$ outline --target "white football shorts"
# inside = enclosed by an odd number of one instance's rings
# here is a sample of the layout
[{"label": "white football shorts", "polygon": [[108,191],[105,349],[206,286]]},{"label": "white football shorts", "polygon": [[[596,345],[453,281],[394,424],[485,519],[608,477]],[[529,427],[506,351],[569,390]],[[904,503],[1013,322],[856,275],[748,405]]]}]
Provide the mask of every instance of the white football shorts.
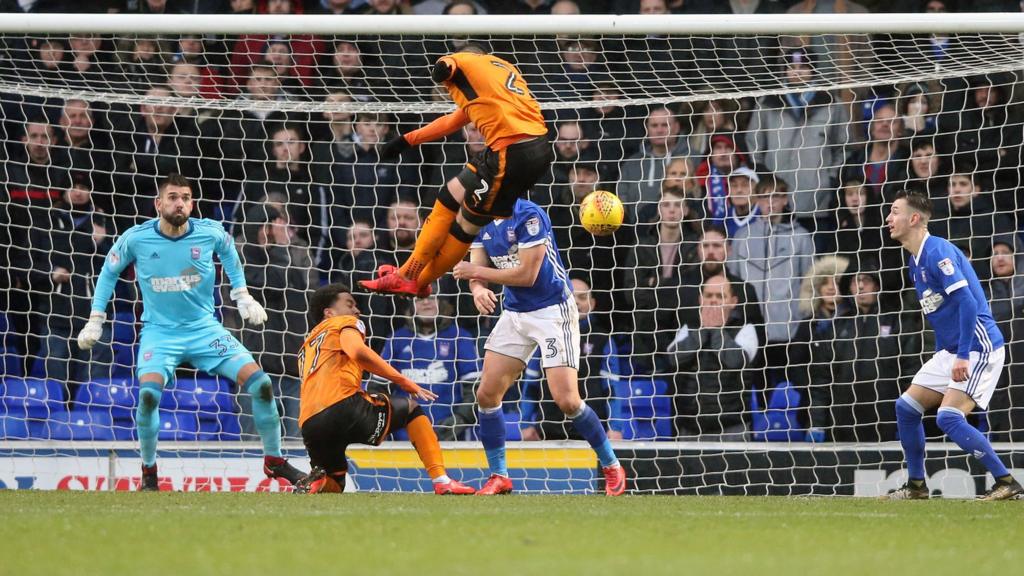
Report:
[{"label": "white football shorts", "polygon": [[1000,347],[990,352],[970,352],[968,378],[966,382],[954,382],[951,377],[953,364],[957,354],[943,350],[939,351],[921,367],[911,383],[922,386],[943,394],[949,388],[962,391],[970,396],[980,409],[987,409],[1001,373],[1005,357],[1004,347]]},{"label": "white football shorts", "polygon": [[484,348],[489,351],[519,359],[526,365],[531,360],[538,346],[541,348],[541,360],[543,369],[566,366],[578,369],[580,356],[580,340],[579,314],[574,298],[571,297],[561,303],[528,312],[518,312],[503,310],[493,330],[487,338]]}]

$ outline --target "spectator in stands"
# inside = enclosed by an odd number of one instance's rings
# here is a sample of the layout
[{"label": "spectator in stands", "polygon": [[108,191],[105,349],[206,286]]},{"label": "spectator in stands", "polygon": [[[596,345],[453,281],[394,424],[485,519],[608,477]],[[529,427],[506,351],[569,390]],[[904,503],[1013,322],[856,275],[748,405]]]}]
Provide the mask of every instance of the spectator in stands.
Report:
[{"label": "spectator in stands", "polygon": [[[355,134],[353,124],[353,113],[344,111],[325,111],[321,113],[322,122],[312,122],[309,127],[314,143],[312,149],[312,155],[318,172],[330,172],[330,166],[336,162],[351,162],[355,154]],[[352,97],[343,91],[335,91],[327,94],[324,99],[324,104],[340,104],[352,102]],[[323,181],[330,183],[328,174]]]},{"label": "spectator in stands", "polygon": [[640,228],[637,246],[626,254],[623,272],[623,283],[628,310],[632,314],[634,335],[631,353],[634,363],[644,363],[646,373],[669,371],[670,363],[662,354],[680,326],[678,310],[683,303],[678,301],[681,273],[689,265],[697,261],[697,248],[701,234],[699,215],[678,192],[666,190],[658,203],[658,223]]},{"label": "spectator in stands", "polygon": [[[695,121],[690,132],[689,141],[689,148],[695,154],[705,155],[709,152],[707,147],[713,134],[735,134],[737,130],[737,114],[740,108],[739,103],[735,100],[710,100],[697,104],[694,108],[694,115]],[[737,142],[738,146],[745,143]]]},{"label": "spectator in stands", "polygon": [[677,435],[685,440],[746,441],[748,400],[752,388],[753,368],[760,344],[754,326],[743,319],[732,284],[722,274],[707,279],[702,286],[699,301],[699,322],[693,325],[684,325],[667,348],[676,369],[674,402]]},{"label": "spectator in stands", "polygon": [[756,188],[758,202],[763,215],[738,233],[733,241],[728,269],[754,286],[762,306],[766,325],[765,357],[769,368],[784,368],[788,361],[786,352],[788,343],[795,332],[799,320],[798,299],[800,280],[810,267],[814,252],[810,234],[795,221],[789,207],[789,189],[785,181],[772,174],[764,174]]},{"label": "spectator in stands", "polygon": [[979,182],[985,189],[1001,193],[994,196],[996,207],[1001,211],[1015,211],[1019,205],[1018,199],[1024,199],[1024,195],[1017,190],[1020,185],[1021,147],[1024,135],[1021,130],[1018,106],[1010,105],[1007,91],[1012,90],[1014,79],[1001,75],[973,77],[970,81],[971,90],[964,111],[959,113],[959,125],[955,126],[954,149],[958,159],[969,158],[979,173]]},{"label": "spectator in stands", "polygon": [[[453,416],[453,408],[468,401],[462,396],[463,384],[480,378],[481,363],[477,352],[475,335],[454,322],[454,305],[449,297],[432,294],[429,298],[414,298],[411,313],[387,340],[381,353],[382,358],[407,377],[438,395],[437,399],[423,407],[440,436],[455,439],[459,423]],[[394,394],[401,396],[404,392],[395,389]]]},{"label": "spectator in stands", "polygon": [[170,51],[163,41],[157,37],[139,36],[132,39],[122,39],[117,44],[118,67],[120,74],[119,82],[125,82],[135,94],[143,94],[150,86],[164,84],[167,80],[165,69],[167,63],[165,57]]},{"label": "spectator in stands", "polygon": [[564,38],[557,43],[559,49],[560,65],[547,74],[546,82],[538,87],[539,92],[550,89],[556,97],[563,99],[582,99],[593,93],[597,84],[611,80],[607,65],[604,61],[603,54],[597,41],[587,38]]},{"label": "spectator in stands", "polygon": [[757,219],[761,214],[759,205],[753,202],[754,191],[760,179],[754,170],[745,166],[739,166],[729,174],[728,187],[728,203],[726,215],[723,221],[724,227],[731,238],[751,222]]},{"label": "spectator in stands", "polygon": [[[803,223],[814,227],[815,215],[830,207],[837,179],[836,168],[843,164],[843,147],[846,143],[848,115],[844,107],[831,93],[820,90],[808,90],[803,92],[761,97],[750,119],[745,145],[752,158],[753,164],[764,170],[770,171],[791,184],[793,191],[792,203],[793,214]],[[815,79],[814,66],[806,52],[795,50],[787,54],[786,78],[788,88],[806,89]]]},{"label": "spectator in stands", "polygon": [[178,41],[178,51],[174,58],[174,62],[191,64],[197,68],[199,75],[199,79],[196,84],[199,94],[205,98],[215,99],[237,94],[239,87],[233,79],[226,76],[224,70],[227,65],[227,46],[219,42],[208,48],[209,41],[201,35],[195,34],[183,34]]},{"label": "spectator in stands", "polygon": [[238,15],[251,15],[255,13],[255,0],[229,0],[228,4],[228,8],[231,14]]},{"label": "spectator in stands", "polygon": [[660,195],[662,181],[665,175],[666,161],[670,158],[689,155],[688,141],[684,138],[680,138],[680,124],[673,111],[663,106],[652,109],[646,118],[647,137],[642,149],[622,163],[620,182],[617,188],[619,197],[626,206],[627,220],[635,223],[635,216],[631,217],[646,203],[656,204]]},{"label": "spectator in stands", "polygon": [[912,140],[910,157],[906,164],[906,176],[905,181],[891,183],[885,187],[883,197],[886,204],[890,204],[897,192],[903,189],[916,190],[925,194],[934,201],[940,200],[947,195],[948,174],[944,168],[942,159],[936,152],[934,140],[928,137]]},{"label": "spectator in stands", "polygon": [[606,102],[623,99],[624,95],[614,82],[598,83],[591,101],[591,107],[586,109],[582,122],[584,133],[590,134],[592,139],[596,141],[599,160],[598,171],[606,180],[615,182],[619,179],[621,161],[631,156],[636,152],[643,137],[645,128],[636,110],[618,105],[611,105]]},{"label": "spectator in stands", "polygon": [[422,226],[422,215],[418,204],[410,198],[400,197],[387,206],[386,226],[380,235],[379,242],[386,252],[393,254],[398,263],[404,261],[413,250],[417,233]]},{"label": "spectator in stands", "polygon": [[328,224],[325,215],[326,207],[332,205],[327,187],[313,182],[307,154],[306,134],[298,125],[279,125],[271,131],[271,159],[266,170],[266,179],[262,181],[250,181],[245,184],[243,207],[246,217],[250,210],[275,194],[285,198],[289,223],[296,228],[300,236],[314,252],[314,262],[319,262],[319,253],[323,246]]},{"label": "spectator in stands", "polygon": [[[600,320],[596,308],[597,302],[591,293],[590,287],[583,278],[572,277],[573,294],[579,313],[581,339],[578,382],[580,396],[604,423],[608,421],[609,378],[616,377],[611,364],[612,344],[608,329]],[[524,427],[522,431],[523,440],[583,440],[551,397],[550,393],[540,380],[532,380],[536,385],[523,392],[523,397],[537,400],[536,420],[540,423]],[[609,438],[621,440],[621,432],[609,431]]]},{"label": "spectator in stands", "polygon": [[[308,326],[306,315],[306,304],[309,291],[318,286],[311,250],[297,227],[290,223],[287,210],[270,203],[252,207],[247,215],[241,250],[245,264],[245,279],[251,294],[264,304],[268,319],[261,330],[242,330],[242,343],[255,355],[261,367],[275,382],[275,396],[283,408],[281,415],[287,437],[298,438],[300,434],[298,425],[299,399],[301,376],[295,354],[301,348]],[[255,425],[250,417],[242,416],[243,433],[256,434]],[[252,414],[248,406],[243,406],[242,414]]]},{"label": "spectator in stands", "polygon": [[903,132],[899,135],[903,138],[920,138],[934,135],[937,129],[937,115],[930,111],[931,105],[927,95],[928,87],[922,83],[913,83],[903,89],[899,103],[900,120]]},{"label": "spectator in stands", "polygon": [[948,197],[933,203],[934,216],[929,222],[928,228],[933,234],[940,235],[969,253],[974,267],[980,278],[986,278],[989,272],[988,261],[991,255],[991,239],[997,235],[1012,234],[1016,229],[1012,215],[997,211],[992,198],[993,194],[982,190],[977,182],[983,175],[964,167],[956,167],[949,178]]},{"label": "spectator in stands", "polygon": [[564,184],[568,182],[568,173],[572,165],[578,162],[593,162],[597,160],[597,156],[593,147],[593,142],[583,134],[581,124],[577,121],[563,121],[556,126],[557,138],[554,143],[556,157],[552,167],[553,176],[552,184]]},{"label": "spectator in stands", "polygon": [[354,13],[352,6],[352,0],[321,0],[312,2],[312,6],[308,6],[308,11],[315,14],[336,15],[346,15]]},{"label": "spectator in stands", "polygon": [[103,38],[96,34],[89,33],[73,34],[69,40],[71,59],[70,65],[63,79],[69,85],[78,88],[94,88],[103,86],[112,80],[110,56],[115,52],[110,47],[104,48]]},{"label": "spectator in stands", "polygon": [[730,174],[736,169],[747,164],[745,156],[737,151],[736,142],[730,134],[713,134],[710,139],[707,148],[708,152],[705,158],[697,168],[696,175],[705,191],[705,204],[704,208],[706,215],[719,225],[723,224],[728,213],[729,203],[729,182]]},{"label": "spectator in stands", "polygon": [[[191,176],[198,174],[198,130],[192,118],[178,116],[178,107],[163,103],[143,103],[138,106],[138,111],[123,118],[120,123],[116,160],[117,164],[115,206],[120,230],[136,223],[136,217],[155,217],[153,202],[157,194],[157,181],[168,174],[175,173]],[[162,85],[146,90],[147,98],[158,101],[171,97],[171,91]]]},{"label": "spectator in stands", "polygon": [[[231,48],[230,71],[236,83],[240,86],[245,84],[253,66],[259,62],[269,42],[276,40],[288,42],[295,67],[296,75],[304,86],[314,85],[316,78],[316,57],[325,51],[326,45],[323,40],[311,35],[295,34],[285,37],[274,37],[264,34],[247,34],[240,37]],[[293,4],[292,0],[267,0],[266,5],[261,5],[269,15],[302,14],[302,3]]]},{"label": "spectator in stands", "polygon": [[[854,261],[854,269],[858,268],[857,259],[866,257],[876,262],[881,262],[881,249],[886,237],[881,227],[883,222],[881,201],[874,189],[867,186],[859,178],[852,178],[843,182],[839,189],[835,231],[818,236],[822,239],[820,252],[829,254],[837,252]],[[892,262],[895,267],[899,267],[899,260]]]},{"label": "spectator in stands", "polygon": [[424,0],[413,5],[413,12],[418,15],[435,15],[439,14],[450,15],[464,15],[487,14],[487,11],[482,4],[479,4],[471,0]]},{"label": "spectator in stands", "polygon": [[[367,76],[375,79],[381,84],[374,92],[374,99],[401,102],[417,97],[420,90],[427,90],[435,85],[429,78],[429,70],[434,62],[427,59],[426,46],[422,40],[406,36],[374,36],[361,38],[359,42],[360,51],[363,56],[363,64],[367,71]],[[360,13],[368,15],[395,16],[408,12],[408,5],[398,0],[368,0]]]},{"label": "spectator in stands", "polygon": [[895,402],[920,364],[921,346],[918,329],[912,326],[904,327],[899,313],[886,311],[879,306],[880,281],[875,266],[866,266],[850,276],[848,287],[854,304],[833,321],[833,340],[826,334],[812,335],[809,358],[811,390],[811,406],[810,439],[817,441],[827,439],[843,442],[876,442],[896,440]]},{"label": "spectator in stands", "polygon": [[986,297],[990,304],[993,316],[1008,344],[1009,357],[1006,363],[1009,369],[1004,371],[997,386],[1001,390],[1006,389],[1007,393],[996,394],[987,410],[992,439],[1000,441],[1018,441],[1024,438],[1024,386],[1020,385],[1018,357],[1020,359],[1022,336],[1024,332],[1024,276],[1017,273],[1019,256],[1015,254],[1015,242],[1013,238],[1004,236],[993,239],[990,278],[983,283]]},{"label": "spectator in stands", "polygon": [[36,46],[30,46],[33,50],[33,63],[34,71],[43,82],[63,82],[66,77],[70,75],[71,65],[66,45],[61,40],[54,38],[46,38],[40,40]]},{"label": "spectator in stands", "polygon": [[[356,220],[346,229],[345,249],[340,256],[335,256],[335,264],[330,270],[330,282],[340,282],[350,286],[361,280],[374,278],[378,267],[383,264],[398,264],[395,254],[385,249],[378,249],[372,223],[366,220]],[[373,348],[379,351],[386,337],[394,330],[396,308],[393,299],[385,296],[360,292],[353,295],[360,309],[368,320],[368,334]]]},{"label": "spectator in stands", "polygon": [[113,354],[111,346],[111,325],[104,326],[102,338],[89,352],[81,350],[73,343],[73,335],[84,326],[91,308],[92,280],[99,273],[106,255],[113,243],[113,231],[104,215],[96,211],[92,205],[88,179],[80,175],[53,208],[41,208],[29,235],[29,250],[21,253],[28,260],[15,263],[18,268],[26,272],[26,289],[35,296],[33,309],[34,331],[42,339],[38,357],[45,359],[46,377],[63,383],[71,400],[80,385],[92,378],[109,377]]},{"label": "spectator in stands", "polygon": [[[473,123],[468,123],[461,129],[462,141],[447,141],[440,143],[428,143],[419,147],[424,153],[424,160],[429,166],[427,176],[421,187],[421,203],[425,206],[432,206],[436,195],[436,190],[456,176],[461,171],[468,160],[481,153],[486,148],[483,136]],[[542,185],[537,184],[530,194],[536,193]],[[439,152],[439,154],[429,155],[430,152]],[[547,205],[538,201],[543,206]]]},{"label": "spectator in stands", "polygon": [[287,95],[288,100],[307,100],[307,89],[298,73],[291,50],[291,45],[286,39],[275,37],[267,41],[260,64],[273,68],[281,84],[281,91]]},{"label": "spectator in stands", "polygon": [[[780,66],[780,45],[778,36],[770,35],[734,35],[695,36],[689,39],[693,53],[692,59],[699,63],[698,71],[703,84],[731,91],[764,89],[768,84],[767,79],[775,77]],[[764,0],[733,0],[728,2],[712,1],[697,3],[685,0],[669,0],[669,7],[675,13],[756,14],[777,14],[784,10],[782,3]],[[737,74],[737,70],[742,70],[743,74]]]},{"label": "spectator in stands", "polygon": [[890,102],[884,101],[874,109],[870,122],[868,141],[853,148],[847,157],[842,179],[861,178],[865,184],[879,193],[887,183],[899,180],[899,166],[906,158],[905,141],[901,139],[902,125],[894,105]]},{"label": "spectator in stands", "polygon": [[107,214],[114,215],[113,190],[112,176],[115,164],[112,152],[114,148],[108,133],[97,128],[92,108],[87,101],[79,99],[70,99],[65,101],[59,122],[62,132],[52,154],[56,158],[55,163],[89,175],[93,196],[93,202]]},{"label": "spectator in stands", "polygon": [[321,65],[321,82],[325,90],[332,93],[337,92],[343,92],[348,94],[356,100],[365,102],[370,100],[373,94],[380,92],[385,87],[378,86],[379,78],[373,78],[374,84],[372,88],[363,65],[363,57],[359,46],[356,42],[342,40],[335,43],[334,50],[329,62]]},{"label": "spectator in stands", "polygon": [[[677,157],[669,160],[665,169],[665,176],[662,182],[662,195],[671,192],[687,200],[687,208],[691,213],[687,218],[693,220],[700,220],[704,215],[702,211],[701,202],[704,196],[699,179],[694,176],[695,171],[689,159],[684,157]],[[637,222],[641,224],[657,223],[659,204],[645,204],[637,213]]]}]

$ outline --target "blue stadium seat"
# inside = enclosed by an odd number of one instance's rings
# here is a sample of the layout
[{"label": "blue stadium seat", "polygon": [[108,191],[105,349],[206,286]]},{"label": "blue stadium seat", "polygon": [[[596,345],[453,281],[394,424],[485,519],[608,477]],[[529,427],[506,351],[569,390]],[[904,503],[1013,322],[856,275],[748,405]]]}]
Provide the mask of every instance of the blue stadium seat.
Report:
[{"label": "blue stadium seat", "polygon": [[59,410],[54,410],[46,419],[31,419],[27,420],[30,438],[40,440],[69,439],[70,432],[68,430],[68,413],[62,408]]},{"label": "blue stadium seat", "polygon": [[772,389],[768,399],[768,407],[764,410],[760,409],[759,395],[755,390],[751,394],[753,440],[761,441],[798,441],[806,439],[805,430],[800,427],[798,414],[801,403],[801,394],[787,381],[781,381]]},{"label": "blue stadium seat", "polygon": [[[51,419],[51,430],[52,438],[56,440],[80,440],[111,441],[116,439],[113,427],[113,421],[109,415],[98,412],[93,412],[82,410],[77,410],[65,415],[61,415],[61,422]],[[58,424],[54,428],[53,424]]]},{"label": "blue stadium seat", "polygon": [[188,411],[198,412],[201,418],[205,416],[215,417],[222,412],[234,414],[236,410],[230,381],[218,378],[199,378],[195,379],[177,379],[161,398],[161,408]]},{"label": "blue stadium seat", "polygon": [[23,419],[12,416],[5,416],[0,413],[0,439],[5,440],[24,440],[29,438],[29,432],[27,422]]},{"label": "blue stadium seat", "polygon": [[23,359],[16,349],[4,347],[0,347],[0,377],[19,377],[23,376]]},{"label": "blue stadium seat", "polygon": [[622,417],[628,420],[620,425],[625,440],[648,440],[669,439],[674,436],[672,428],[672,400],[668,394],[668,385],[666,381],[647,377],[621,378],[613,383],[614,395],[622,401]]},{"label": "blue stadium seat", "polygon": [[127,420],[132,422],[137,402],[137,385],[131,377],[125,378],[100,379],[80,385],[75,398],[75,408],[108,415],[115,421]]},{"label": "blue stadium seat", "polygon": [[117,377],[132,377],[138,354],[138,345],[136,344],[115,341],[111,344],[114,357],[114,364],[112,367],[112,376]]},{"label": "blue stadium seat", "polygon": [[670,440],[674,435],[671,418],[657,418],[655,419],[636,419],[627,421],[622,427],[623,440],[653,441],[656,440]]},{"label": "blue stadium seat", "polygon": [[203,441],[241,441],[241,428],[237,414],[231,413],[221,412],[214,418],[205,417],[201,413],[199,420],[199,439]]},{"label": "blue stadium seat", "polygon": [[160,415],[160,426],[158,440],[163,441],[195,441],[199,439],[199,425],[197,417],[195,413],[183,412],[162,412]]},{"label": "blue stadium seat", "polygon": [[35,355],[29,370],[29,377],[34,378],[41,379],[46,377],[46,373],[45,360],[43,356],[44,350],[40,349]]},{"label": "blue stadium seat", "polygon": [[136,320],[134,312],[117,312],[113,314],[112,325],[112,338],[113,342],[128,344],[133,345],[136,340],[136,330],[135,332]]},{"label": "blue stadium seat", "polygon": [[2,390],[0,390],[0,400],[5,413],[32,419],[47,419],[51,414],[64,410],[64,387],[59,381],[29,378],[4,378]]}]

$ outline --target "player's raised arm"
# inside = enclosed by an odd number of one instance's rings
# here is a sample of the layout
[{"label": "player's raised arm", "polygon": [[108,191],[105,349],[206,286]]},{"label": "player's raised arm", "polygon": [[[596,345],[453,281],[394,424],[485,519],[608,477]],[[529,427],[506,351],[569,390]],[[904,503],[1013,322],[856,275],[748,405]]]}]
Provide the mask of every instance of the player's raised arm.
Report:
[{"label": "player's raised arm", "polygon": [[341,330],[340,337],[340,346],[343,352],[363,369],[388,380],[395,384],[411,396],[424,401],[431,401],[437,398],[436,394],[423,388],[391,366],[374,351],[365,344],[361,333],[355,328]]},{"label": "player's raised arm", "polygon": [[216,245],[216,253],[223,266],[231,285],[230,297],[236,304],[243,320],[251,326],[260,326],[266,322],[267,314],[265,310],[248,292],[243,269],[235,244],[229,234],[222,230],[218,232],[222,235]]},{"label": "player's raised arm", "polygon": [[87,323],[78,334],[77,339],[78,346],[84,350],[90,349],[101,338],[103,325],[106,319],[106,308],[112,296],[117,280],[125,268],[134,262],[135,256],[131,248],[132,229],[119,238],[108,253],[98,279],[95,285],[90,315]]},{"label": "player's raised arm", "polygon": [[441,139],[457,131],[470,122],[469,118],[461,108],[453,112],[437,118],[425,126],[405,134],[399,134],[381,148],[380,154],[381,160],[389,160],[395,158],[405,150],[423,143]]},{"label": "player's raised arm", "polygon": [[500,269],[483,266],[470,262],[460,262],[453,270],[453,274],[456,279],[474,280],[516,287],[529,287],[534,285],[544,262],[547,249],[546,244],[538,244],[525,248],[520,248],[518,253],[519,265],[511,268]]}]

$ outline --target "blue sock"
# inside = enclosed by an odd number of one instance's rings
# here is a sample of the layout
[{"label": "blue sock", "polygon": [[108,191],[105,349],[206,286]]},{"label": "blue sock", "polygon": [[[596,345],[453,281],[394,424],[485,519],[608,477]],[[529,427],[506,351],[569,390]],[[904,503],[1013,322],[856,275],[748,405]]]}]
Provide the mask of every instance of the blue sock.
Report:
[{"label": "blue sock", "polygon": [[598,457],[602,467],[610,466],[618,462],[599,417],[588,405],[582,404],[580,409],[574,414],[570,415],[574,426],[579,433],[591,445]]},{"label": "blue sock", "polygon": [[144,466],[152,466],[156,464],[156,448],[160,424],[159,407],[162,391],[161,387],[152,383],[143,383],[140,388],[136,415],[136,426],[140,444],[140,451]]},{"label": "blue sock", "polygon": [[907,463],[908,475],[911,480],[925,480],[925,444],[926,440],[922,420],[924,409],[918,402],[904,393],[896,402],[896,419],[901,442]]},{"label": "blue sock", "polygon": [[263,443],[264,455],[270,456],[281,457],[281,424],[276,402],[274,398],[271,380],[261,369],[249,377],[245,384],[245,388],[251,397],[253,420],[258,433]]},{"label": "blue sock", "polygon": [[506,436],[504,416],[500,405],[494,409],[478,409],[479,437],[484,448],[491,474],[497,474],[508,477],[505,447]]},{"label": "blue sock", "polygon": [[937,423],[944,433],[967,453],[972,455],[979,460],[996,479],[1009,475],[1009,472],[995,452],[987,438],[978,430],[967,422],[963,413],[955,408],[947,406],[938,408]]}]

